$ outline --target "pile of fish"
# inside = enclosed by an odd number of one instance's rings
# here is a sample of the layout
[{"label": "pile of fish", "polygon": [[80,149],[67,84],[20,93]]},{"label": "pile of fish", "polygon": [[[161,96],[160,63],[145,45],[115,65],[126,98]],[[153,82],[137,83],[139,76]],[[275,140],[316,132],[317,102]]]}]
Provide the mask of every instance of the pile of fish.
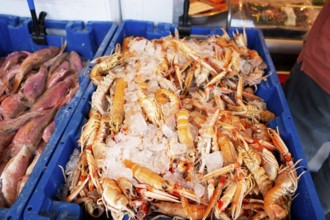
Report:
[{"label": "pile of fish", "polygon": [[79,87],[78,78],[78,74],[84,66],[78,53],[74,52],[64,52],[65,46],[61,48],[51,46],[46,48],[38,50],[32,53],[25,51],[16,51],[11,53],[6,57],[0,59],[0,171],[0,207],[10,207],[16,200],[19,194],[23,188],[39,157],[42,151],[49,140],[55,128],[54,118],[60,107],[68,103]]},{"label": "pile of fish", "polygon": [[150,40],[140,37],[126,37],[121,46],[117,45],[114,54],[94,59],[95,65],[90,74],[92,81],[97,87],[91,98],[91,107],[88,121],[82,128],[81,136],[78,141],[79,149],[75,149],[65,169],[67,192],[64,201],[82,204],[91,216],[98,217],[105,215],[121,220],[126,213],[134,219],[144,219],[151,214],[155,217],[167,216],[191,219],[284,219],[289,216],[291,203],[300,177],[296,171],[296,164],[278,131],[266,126],[276,116],[268,110],[265,101],[255,94],[258,84],[267,78],[265,71],[266,65],[258,52],[247,47],[245,34],[235,33],[233,41],[224,30],[223,36],[210,36],[207,40],[180,39],[176,36],[169,36],[159,39]]}]

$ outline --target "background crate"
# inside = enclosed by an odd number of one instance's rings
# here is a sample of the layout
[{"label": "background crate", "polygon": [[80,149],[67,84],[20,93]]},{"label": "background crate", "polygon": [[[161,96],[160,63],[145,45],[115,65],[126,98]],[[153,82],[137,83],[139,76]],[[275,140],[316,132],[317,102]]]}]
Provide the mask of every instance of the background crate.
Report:
[{"label": "background crate", "polygon": [[[32,52],[48,46],[56,46],[61,47],[65,40],[67,43],[66,51],[75,51],[79,53],[88,64],[91,59],[103,55],[117,27],[113,22],[97,22],[67,21],[45,20],[47,34],[46,39],[49,45],[36,45],[32,40],[30,32],[31,19],[8,15],[0,15],[0,57],[5,56],[14,51],[24,50]],[[79,79],[80,87],[68,105],[62,107],[57,113],[55,117],[56,129],[41,155],[26,184],[16,201],[10,208],[0,208],[0,219],[22,219],[24,209],[26,205],[49,161],[73,113],[76,108],[79,101],[90,82],[89,73],[83,73]],[[91,68],[89,64],[83,71],[87,72]],[[57,33],[55,35],[50,33]]]},{"label": "background crate", "polygon": [[[263,38],[261,31],[254,29],[247,29],[248,43],[249,48],[257,50],[267,64],[266,74],[272,73],[269,77],[258,86],[257,95],[261,96],[266,102],[269,109],[276,114],[276,119],[270,122],[270,126],[274,128],[278,126],[282,137],[289,149],[295,159],[304,159],[299,165],[302,166],[297,173],[306,172],[300,179],[296,197],[293,201],[291,213],[291,219],[324,219],[324,215],[311,178],[304,155],[301,148],[291,115],[273,64]],[[64,178],[59,166],[65,167],[74,149],[78,147],[77,141],[80,136],[82,126],[87,122],[90,105],[90,101],[92,94],[96,88],[91,82],[85,92],[64,134],[61,139],[59,144],[32,197],[27,206],[24,216],[28,219],[86,219],[88,218],[83,210],[79,205],[72,203],[66,203],[58,200],[58,196],[64,183]],[[135,21],[129,20],[119,26],[105,54],[108,55],[112,53],[114,48],[117,43],[122,43],[125,36],[140,36],[150,39],[159,38],[173,32],[176,26],[162,23],[155,29],[153,22]],[[197,35],[212,35],[217,34],[222,35],[221,29],[213,27],[192,27],[192,34]],[[231,37],[234,29],[227,30]]]}]

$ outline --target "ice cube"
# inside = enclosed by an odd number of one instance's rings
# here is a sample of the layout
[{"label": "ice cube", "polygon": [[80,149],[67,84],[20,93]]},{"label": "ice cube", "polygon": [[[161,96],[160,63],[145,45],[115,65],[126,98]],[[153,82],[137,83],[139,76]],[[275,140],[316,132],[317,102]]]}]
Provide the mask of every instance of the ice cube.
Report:
[{"label": "ice cube", "polygon": [[132,115],[131,121],[129,125],[129,129],[132,134],[134,134],[142,136],[145,134],[148,128],[148,126],[142,114],[143,113],[137,112],[136,114]]},{"label": "ice cube", "polygon": [[136,92],[132,91],[128,91],[130,92],[125,93],[125,100],[130,103],[130,102],[134,102],[138,100],[138,98]]},{"label": "ice cube", "polygon": [[70,159],[66,166],[65,173],[67,175],[67,179],[66,184],[68,186],[70,185],[73,179],[74,174],[76,169],[77,169],[79,160],[80,151],[76,148],[75,148],[71,156],[70,155]]},{"label": "ice cube", "polygon": [[145,53],[144,52],[147,42],[147,40],[146,39],[142,39],[138,41],[134,41],[134,43],[130,44],[130,50],[132,51],[134,51],[139,54]]},{"label": "ice cube", "polygon": [[148,130],[147,130],[149,138],[155,139],[152,137],[155,137],[157,135],[158,129],[155,125],[151,124],[148,125]]},{"label": "ice cube", "polygon": [[162,152],[157,153],[155,157],[154,156],[153,165],[154,169],[153,170],[157,173],[164,173],[169,168],[170,164],[170,158],[166,155],[164,151],[160,151]]},{"label": "ice cube", "polygon": [[126,82],[131,83],[131,81],[133,81],[135,77],[135,75],[133,74],[123,74],[123,77],[122,77]]},{"label": "ice cube", "polygon": [[124,149],[123,152],[123,158],[129,159],[131,156],[131,150],[129,149]]},{"label": "ice cube", "polygon": [[176,130],[176,120],[175,115],[170,115],[172,116],[167,117],[165,122],[166,126],[167,126],[172,130],[174,130],[172,131]]},{"label": "ice cube", "polygon": [[155,152],[158,152],[164,150],[166,148],[167,140],[166,138],[162,138],[161,142],[157,143],[158,144],[153,144],[152,150]]},{"label": "ice cube", "polygon": [[125,177],[129,179],[132,179],[132,173],[131,169],[125,167],[122,162],[117,161],[109,160],[107,164],[107,168],[105,170],[104,174],[105,176],[116,180],[117,179],[121,177]]},{"label": "ice cube", "polygon": [[75,148],[72,153],[70,157],[70,159],[66,166],[65,174],[66,172],[66,174],[70,173],[74,173],[74,172],[76,169],[78,164],[80,151],[76,148]]},{"label": "ice cube", "polygon": [[113,137],[112,136],[108,136],[106,139],[106,145],[109,147],[111,147],[115,145],[116,143],[113,139]]},{"label": "ice cube", "polygon": [[148,92],[151,93],[155,93],[159,88],[158,82],[155,80],[151,80],[148,84]]},{"label": "ice cube", "polygon": [[220,168],[223,167],[223,157],[222,152],[218,151],[216,151],[212,153],[207,155],[205,158],[205,162],[208,172],[211,172]]},{"label": "ice cube", "polygon": [[174,110],[175,110],[172,106],[170,102],[163,104],[161,107],[163,113],[165,117],[168,117],[173,114]]},{"label": "ice cube", "polygon": [[125,149],[129,149],[133,150],[139,146],[141,144],[142,140],[140,137],[131,135],[127,135],[126,138],[125,142],[120,143],[123,145],[121,147]]},{"label": "ice cube", "polygon": [[171,173],[173,172],[168,171],[167,170],[163,176],[164,179],[171,182],[173,174]]},{"label": "ice cube", "polygon": [[198,128],[191,124],[189,125],[190,131],[191,133],[194,140],[194,141],[198,141]]},{"label": "ice cube", "polygon": [[126,140],[126,135],[124,133],[120,132],[118,133],[116,133],[118,134],[114,137],[117,144],[118,143]]},{"label": "ice cube", "polygon": [[[128,92],[132,92],[136,90],[137,86],[137,84],[133,81],[129,83],[125,89],[125,94]],[[131,75],[135,75],[133,74],[128,74]]]},{"label": "ice cube", "polygon": [[122,153],[122,148],[121,150],[120,144],[115,144],[114,146],[107,149],[106,150],[106,156],[116,158],[120,157]]},{"label": "ice cube", "polygon": [[137,163],[142,164],[147,167],[152,167],[153,155],[153,153],[149,150],[138,150],[131,154],[132,158],[131,159],[132,161]]},{"label": "ice cube", "polygon": [[175,141],[174,141],[171,139],[170,143],[169,141],[170,148],[169,153],[171,156],[175,156],[185,153],[187,149],[186,146]]},{"label": "ice cube", "polygon": [[169,127],[165,124],[163,126],[162,124],[162,129],[163,133],[165,136],[165,137],[169,138],[173,136],[174,135],[174,131]]},{"label": "ice cube", "polygon": [[177,173],[173,173],[169,171],[167,171],[163,176],[163,178],[169,182],[169,183],[173,184],[178,183],[179,179],[180,179],[180,175]]},{"label": "ice cube", "polygon": [[198,183],[197,182],[194,186],[194,190],[196,197],[197,197],[201,198],[204,194],[205,192],[205,188],[202,184]]}]

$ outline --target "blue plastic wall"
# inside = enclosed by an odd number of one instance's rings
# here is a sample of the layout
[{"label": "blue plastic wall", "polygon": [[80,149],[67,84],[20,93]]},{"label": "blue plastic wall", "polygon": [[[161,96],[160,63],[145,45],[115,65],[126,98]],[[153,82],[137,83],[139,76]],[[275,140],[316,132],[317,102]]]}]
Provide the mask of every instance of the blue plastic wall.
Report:
[{"label": "blue plastic wall", "polygon": [[[88,22],[85,24],[80,21],[67,21],[45,20],[46,27],[49,33],[59,33],[59,35],[47,34],[46,38],[48,45],[36,45],[32,40],[30,32],[31,19],[7,15],[0,15],[0,57],[5,56],[14,51],[23,50],[32,52],[48,46],[61,46],[65,40],[67,43],[66,51],[76,51],[87,61],[103,55],[110,42],[111,39],[115,32],[117,26],[111,22]],[[56,115],[55,119],[56,127],[55,131],[41,155],[25,186],[14,204],[9,208],[0,208],[0,219],[23,219],[23,212],[43,172],[47,169],[47,165],[65,129],[90,81],[89,72],[91,65],[88,65],[85,69],[86,73],[81,76],[79,80],[80,85],[79,89],[68,105],[62,107]]]},{"label": "blue plastic wall", "polygon": [[[281,133],[281,136],[287,145],[295,160],[303,159],[297,173],[306,172],[300,179],[296,197],[293,201],[291,213],[291,219],[308,219],[319,220],[324,219],[323,212],[309,172],[307,166],[305,158],[301,148],[291,115],[272,61],[261,32],[254,29],[247,29],[248,43],[249,48],[257,50],[267,64],[266,74],[272,74],[258,86],[257,95],[261,96],[266,102],[269,109],[276,114],[276,119],[271,122],[270,126],[274,128],[278,127]],[[90,106],[90,101],[92,94],[95,90],[95,86],[90,83],[79,103],[70,121],[48,166],[27,206],[24,216],[28,219],[87,219],[85,212],[79,205],[71,203],[67,203],[59,201],[57,196],[61,189],[64,183],[64,178],[61,171],[58,166],[65,167],[74,149],[78,147],[77,141],[80,136],[82,126],[86,123]],[[159,38],[167,35],[173,32],[176,26],[168,24],[159,24],[156,29],[152,22],[135,21],[129,20],[119,26],[105,53],[107,55],[111,54],[116,44],[121,43],[126,36],[140,36],[149,39]],[[213,27],[192,27],[192,34],[197,35],[212,35],[217,34],[222,35],[222,29]],[[235,30],[231,29],[227,31],[231,34]]]}]

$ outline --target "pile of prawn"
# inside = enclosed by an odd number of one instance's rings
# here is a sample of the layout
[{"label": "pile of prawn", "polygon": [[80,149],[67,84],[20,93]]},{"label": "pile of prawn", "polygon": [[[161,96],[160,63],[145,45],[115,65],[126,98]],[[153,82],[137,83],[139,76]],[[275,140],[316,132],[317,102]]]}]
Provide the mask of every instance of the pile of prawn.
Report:
[{"label": "pile of prawn", "polygon": [[80,151],[76,150],[66,168],[68,192],[65,201],[83,204],[87,212],[94,217],[99,217],[105,214],[121,220],[126,213],[134,219],[144,219],[151,214],[157,217],[166,215],[177,218],[198,219],[215,218],[224,219],[284,219],[289,216],[291,203],[298,184],[297,166],[277,130],[265,126],[276,116],[268,110],[263,99],[254,94],[257,85],[266,78],[264,70],[267,66],[256,51],[247,48],[245,35],[237,32],[232,40],[224,30],[223,36],[211,36],[207,40],[183,39],[173,36],[150,40],[140,37],[125,37],[122,46],[117,45],[114,54],[94,60],[95,65],[90,73],[91,80],[97,87],[91,98],[91,107],[88,121],[83,127],[78,143]]}]

